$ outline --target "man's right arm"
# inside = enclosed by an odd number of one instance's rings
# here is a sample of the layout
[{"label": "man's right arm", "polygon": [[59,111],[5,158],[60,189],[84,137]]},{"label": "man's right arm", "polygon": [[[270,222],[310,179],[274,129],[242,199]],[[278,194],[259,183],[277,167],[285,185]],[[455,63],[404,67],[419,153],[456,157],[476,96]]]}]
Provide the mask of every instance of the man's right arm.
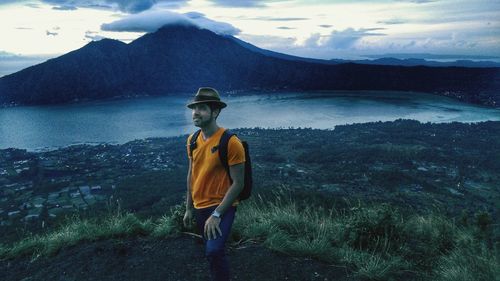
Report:
[{"label": "man's right arm", "polygon": [[191,193],[191,169],[192,161],[193,160],[189,159],[189,164],[187,178],[187,185],[186,204],[186,210],[192,210],[193,206],[192,198]]},{"label": "man's right arm", "polygon": [[184,226],[188,227],[191,223],[193,216],[192,214],[193,206],[191,191],[191,177],[192,163],[192,159],[190,156],[190,141],[192,137],[192,135],[188,137],[186,144],[188,160],[189,161],[188,168],[187,179],[186,184],[187,182],[186,197],[186,209],[185,214],[183,220]]},{"label": "man's right arm", "polygon": [[183,220],[184,226],[187,227],[189,226],[191,221],[193,217],[192,211],[193,207],[193,205],[191,193],[191,159],[189,159],[189,165],[187,179],[187,184],[186,203],[186,209],[185,214]]}]

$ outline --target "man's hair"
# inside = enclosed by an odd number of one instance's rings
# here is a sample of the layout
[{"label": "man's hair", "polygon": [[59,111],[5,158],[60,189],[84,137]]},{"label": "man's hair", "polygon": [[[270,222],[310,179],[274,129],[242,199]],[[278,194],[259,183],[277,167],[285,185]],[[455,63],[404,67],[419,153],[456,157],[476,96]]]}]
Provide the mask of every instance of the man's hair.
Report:
[{"label": "man's hair", "polygon": [[209,108],[210,106],[211,112],[212,112],[217,109],[219,109],[219,113],[216,118],[217,119],[220,114],[220,113],[222,109],[219,105],[220,104],[214,103],[208,103]]}]

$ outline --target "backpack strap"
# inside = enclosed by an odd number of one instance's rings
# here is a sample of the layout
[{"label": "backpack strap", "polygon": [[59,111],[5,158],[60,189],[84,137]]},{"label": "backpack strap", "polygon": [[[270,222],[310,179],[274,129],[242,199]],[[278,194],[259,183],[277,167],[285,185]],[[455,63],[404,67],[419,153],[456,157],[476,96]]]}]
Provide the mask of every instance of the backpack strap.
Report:
[{"label": "backpack strap", "polygon": [[228,156],[228,144],[231,137],[237,135],[227,130],[225,130],[222,135],[220,139],[218,147],[219,153],[219,158],[229,177],[231,185],[233,182],[229,171]]},{"label": "backpack strap", "polygon": [[197,144],[196,142],[198,137],[201,132],[201,129],[199,129],[192,135],[189,146],[190,146],[189,151],[191,159],[193,158],[193,151],[197,148]]}]

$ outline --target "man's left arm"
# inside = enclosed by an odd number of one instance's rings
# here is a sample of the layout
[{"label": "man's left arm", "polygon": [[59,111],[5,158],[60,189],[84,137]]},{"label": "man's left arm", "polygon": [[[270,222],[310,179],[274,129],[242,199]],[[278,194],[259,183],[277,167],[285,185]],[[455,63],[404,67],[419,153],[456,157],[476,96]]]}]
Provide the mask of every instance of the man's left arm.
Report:
[{"label": "man's left arm", "polygon": [[[224,197],[220,205],[216,209],[219,213],[224,214],[227,209],[232,205],[242,191],[244,184],[244,163],[240,163],[229,167],[230,174],[233,182],[228,191]],[[209,240],[217,238],[217,234],[222,235],[219,225],[220,225],[221,218],[211,216],[206,220],[204,229],[205,235]]]},{"label": "man's left arm", "polygon": [[240,194],[243,189],[244,183],[244,167],[245,163],[242,163],[230,166],[229,167],[230,175],[233,181],[232,185],[231,185],[223,199],[221,203],[215,210],[223,215],[227,209],[233,204]]},{"label": "man's left arm", "polygon": [[[216,209],[216,211],[223,215],[237,199],[243,189],[244,185],[245,161],[246,161],[244,148],[240,140],[234,137],[229,140],[228,147],[228,155],[229,173],[233,181],[225,195],[220,205]],[[221,233],[219,226],[221,219],[210,215],[205,224],[205,234],[208,239],[216,239],[216,233],[222,234]]]}]

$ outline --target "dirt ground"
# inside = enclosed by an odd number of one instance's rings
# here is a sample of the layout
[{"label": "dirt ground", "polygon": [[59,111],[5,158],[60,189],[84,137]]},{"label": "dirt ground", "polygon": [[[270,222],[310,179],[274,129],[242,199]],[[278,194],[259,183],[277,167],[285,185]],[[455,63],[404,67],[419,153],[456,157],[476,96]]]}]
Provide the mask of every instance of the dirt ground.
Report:
[{"label": "dirt ground", "polygon": [[[74,246],[63,249],[52,257],[39,258],[31,263],[30,257],[22,257],[10,260],[0,261],[0,280],[6,281],[15,280],[30,281],[34,280],[69,281],[111,280],[116,281],[138,280],[142,281],[151,280],[173,281],[178,280],[209,280],[208,264],[204,256],[203,246],[198,238],[183,233],[180,237],[167,239],[135,238],[89,242],[84,242]],[[344,267],[330,265],[314,260],[302,258],[296,258],[274,252],[258,244],[247,244],[243,246],[229,246],[227,251],[230,260],[232,280],[355,280]]]}]

